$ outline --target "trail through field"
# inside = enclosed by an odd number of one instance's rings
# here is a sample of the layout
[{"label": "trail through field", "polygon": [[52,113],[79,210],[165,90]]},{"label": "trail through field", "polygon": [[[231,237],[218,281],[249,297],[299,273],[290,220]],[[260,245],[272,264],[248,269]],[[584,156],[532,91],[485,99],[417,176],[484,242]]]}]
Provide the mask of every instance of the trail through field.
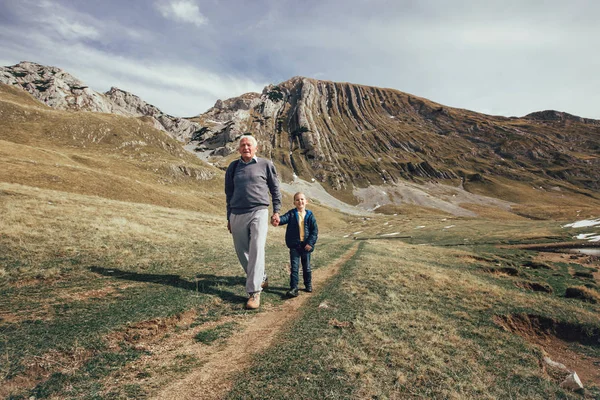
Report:
[{"label": "trail through field", "polygon": [[[303,293],[299,296],[285,301],[282,305],[270,310],[264,310],[253,315],[239,324],[236,329],[236,333],[231,336],[223,346],[219,347],[209,354],[205,353],[208,346],[188,345],[195,347],[194,354],[208,361],[182,378],[171,383],[156,394],[156,399],[222,399],[231,388],[235,374],[249,368],[253,356],[266,350],[278,335],[298,314],[300,307],[310,298],[311,294]],[[313,283],[317,292],[328,279],[337,274],[341,266],[352,258],[359,247],[355,245],[334,262],[325,267],[313,271]]]}]

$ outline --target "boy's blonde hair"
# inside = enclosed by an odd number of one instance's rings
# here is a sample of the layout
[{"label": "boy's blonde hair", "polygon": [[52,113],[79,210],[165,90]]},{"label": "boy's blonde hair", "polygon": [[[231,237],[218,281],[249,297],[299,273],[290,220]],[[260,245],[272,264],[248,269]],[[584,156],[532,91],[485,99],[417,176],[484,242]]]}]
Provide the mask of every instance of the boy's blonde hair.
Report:
[{"label": "boy's blonde hair", "polygon": [[[296,192],[293,197],[294,202],[296,200],[296,196],[299,195],[304,195],[306,199],[306,195],[302,192]],[[307,198],[306,200],[308,200]]]}]

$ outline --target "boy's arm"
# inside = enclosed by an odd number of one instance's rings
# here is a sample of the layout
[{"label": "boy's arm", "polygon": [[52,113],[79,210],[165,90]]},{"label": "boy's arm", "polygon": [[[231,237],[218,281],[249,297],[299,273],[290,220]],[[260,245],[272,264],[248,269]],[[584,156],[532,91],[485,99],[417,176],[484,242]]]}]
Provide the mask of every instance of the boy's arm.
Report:
[{"label": "boy's arm", "polygon": [[289,211],[284,214],[285,215],[280,216],[279,225],[284,225],[288,223],[290,218],[290,213]]},{"label": "boy's arm", "polygon": [[310,232],[308,237],[306,241],[307,244],[311,246],[311,249],[316,244],[318,237],[318,226],[314,214],[311,213],[311,217],[309,220],[309,226]]}]

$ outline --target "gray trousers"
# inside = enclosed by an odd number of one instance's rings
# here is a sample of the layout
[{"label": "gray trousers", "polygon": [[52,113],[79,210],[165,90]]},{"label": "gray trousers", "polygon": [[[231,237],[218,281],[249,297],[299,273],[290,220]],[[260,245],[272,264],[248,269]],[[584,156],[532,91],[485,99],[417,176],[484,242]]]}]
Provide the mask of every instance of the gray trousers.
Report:
[{"label": "gray trousers", "polygon": [[263,209],[243,214],[230,214],[230,223],[233,240],[237,256],[247,276],[246,283],[246,291],[249,293],[260,292],[262,283],[265,276],[265,249],[269,220],[269,209]]}]

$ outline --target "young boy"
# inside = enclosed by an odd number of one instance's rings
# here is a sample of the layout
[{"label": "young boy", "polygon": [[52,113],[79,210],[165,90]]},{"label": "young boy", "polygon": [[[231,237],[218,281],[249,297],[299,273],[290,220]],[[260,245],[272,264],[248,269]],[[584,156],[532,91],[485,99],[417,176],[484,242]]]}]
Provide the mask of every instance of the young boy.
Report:
[{"label": "young boy", "polygon": [[307,199],[303,193],[297,192],[294,196],[294,204],[296,208],[290,210],[280,217],[278,226],[288,224],[285,237],[287,247],[290,249],[290,262],[291,266],[290,283],[290,289],[286,294],[291,297],[298,297],[299,264],[301,261],[302,267],[304,285],[307,292],[312,292],[312,276],[310,262],[310,254],[313,250],[318,238],[318,228],[315,216],[310,210],[306,209]]}]

